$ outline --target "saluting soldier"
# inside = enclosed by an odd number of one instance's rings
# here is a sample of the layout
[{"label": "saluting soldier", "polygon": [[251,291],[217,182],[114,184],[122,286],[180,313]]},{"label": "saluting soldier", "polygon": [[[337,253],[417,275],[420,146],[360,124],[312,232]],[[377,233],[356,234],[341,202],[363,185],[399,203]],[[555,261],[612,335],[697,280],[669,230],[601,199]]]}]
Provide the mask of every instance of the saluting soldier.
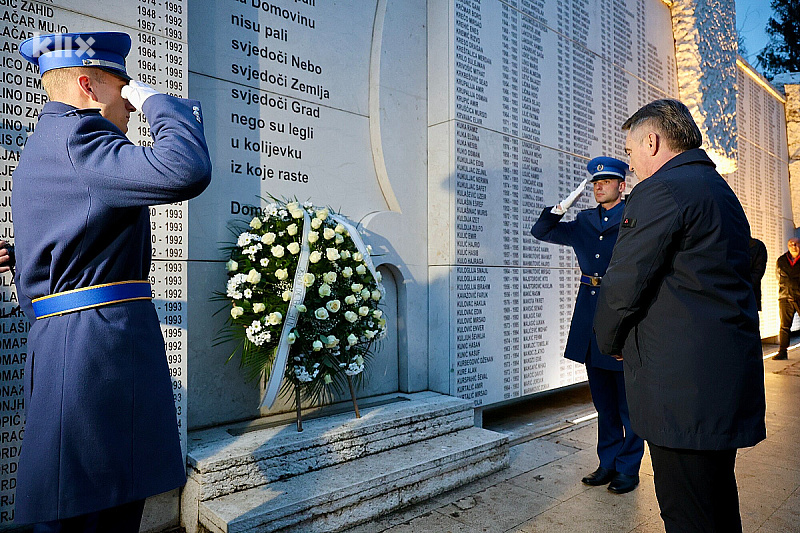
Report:
[{"label": "saluting soldier", "polygon": [[[20,44],[20,54],[39,68],[48,97],[14,174],[12,198],[16,257],[16,284],[23,310],[32,324],[28,339],[25,396],[27,423],[17,471],[16,523],[38,523],[34,531],[73,531],[138,532],[145,498],[184,485],[185,475],[167,360],[148,278],[151,261],[149,206],[186,200],[199,194],[209,185],[211,169],[199,102],[167,96],[129,78],[124,63],[131,46],[130,36],[116,32],[50,34],[29,39]],[[152,147],[139,147],[126,138],[129,116],[138,108],[146,116],[154,142]]]},{"label": "saluting soldier", "polygon": [[644,450],[644,442],[631,429],[626,398],[622,363],[599,350],[592,327],[599,287],[608,266],[617,237],[624,207],[622,196],[626,186],[625,179],[627,164],[611,157],[597,157],[587,163],[597,207],[580,211],[572,222],[561,222],[562,217],[584,191],[587,180],[557,205],[545,208],[530,232],[535,238],[548,242],[573,247],[582,272],[564,357],[585,364],[593,402],[598,414],[598,441],[597,448],[600,464],[597,470],[582,479],[583,483],[592,486],[608,485],[608,491],[619,494],[631,492],[639,483],[638,473]]}]

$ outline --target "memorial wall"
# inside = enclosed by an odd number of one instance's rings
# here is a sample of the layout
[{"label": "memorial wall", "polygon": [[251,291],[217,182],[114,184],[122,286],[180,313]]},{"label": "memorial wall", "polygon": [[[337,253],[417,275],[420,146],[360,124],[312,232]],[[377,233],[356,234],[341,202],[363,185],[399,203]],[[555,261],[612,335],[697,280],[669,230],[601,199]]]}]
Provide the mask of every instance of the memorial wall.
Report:
[{"label": "memorial wall", "polygon": [[[429,160],[431,311],[439,304],[446,311],[432,320],[431,339],[447,339],[449,357],[440,359],[431,373],[431,387],[485,406],[586,380],[585,368],[562,357],[580,274],[572,249],[535,240],[529,231],[545,206],[552,206],[589,176],[585,165],[592,156],[605,155],[625,159],[622,123],[642,105],[657,98],[677,97],[677,77],[669,8],[658,0],[529,0],[499,1],[457,0],[431,3],[429,49],[431,56],[429,116]],[[571,219],[577,210],[595,205],[589,188],[566,218]]]},{"label": "memorial wall", "polygon": [[[622,123],[636,109],[655,98],[678,97],[678,80],[669,8],[659,0],[143,0],[56,0],[52,2],[0,1],[0,239],[13,240],[10,200],[13,172],[46,98],[37,72],[18,55],[18,42],[39,33],[109,30],[127,31],[134,40],[127,71],[164,92],[200,99],[214,170],[209,190],[190,202],[152,208],[154,301],[162,322],[184,449],[188,430],[258,417],[259,384],[246,382],[236,363],[225,364],[230,348],[213,344],[225,317],[212,295],[225,287],[223,246],[233,240],[229,222],[253,218],[274,195],[328,205],[357,221],[374,249],[388,295],[385,313],[391,328],[370,369],[363,396],[429,389],[471,400],[479,408],[586,380],[584,368],[562,358],[580,273],[571,249],[539,242],[528,232],[543,208],[563,198],[587,176],[586,161],[600,154],[625,159]],[[790,215],[783,104],[740,66],[738,112],[740,169],[727,177],[745,207],[756,235],[766,242],[773,264],[794,226]],[[16,462],[23,432],[27,319],[22,315],[9,274],[0,277],[0,529],[13,521]],[[764,285],[765,332],[777,329],[776,287],[769,266]],[[152,142],[144,115],[133,114],[128,136],[141,146]],[[589,187],[572,212],[594,205]],[[170,504],[165,522],[176,521],[177,504]],[[270,414],[291,408],[281,403]]]}]

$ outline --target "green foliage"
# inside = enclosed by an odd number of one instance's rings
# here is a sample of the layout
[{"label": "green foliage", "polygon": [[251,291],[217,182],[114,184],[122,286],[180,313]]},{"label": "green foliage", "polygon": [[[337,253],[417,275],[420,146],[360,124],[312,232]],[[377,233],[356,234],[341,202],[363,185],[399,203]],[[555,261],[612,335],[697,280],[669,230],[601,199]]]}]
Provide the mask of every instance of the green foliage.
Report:
[{"label": "green foliage", "polygon": [[800,0],[772,0],[771,6],[773,10],[773,15],[767,22],[766,31],[770,38],[769,42],[756,58],[764,76],[771,80],[775,75],[785,72],[795,72],[800,71]]}]

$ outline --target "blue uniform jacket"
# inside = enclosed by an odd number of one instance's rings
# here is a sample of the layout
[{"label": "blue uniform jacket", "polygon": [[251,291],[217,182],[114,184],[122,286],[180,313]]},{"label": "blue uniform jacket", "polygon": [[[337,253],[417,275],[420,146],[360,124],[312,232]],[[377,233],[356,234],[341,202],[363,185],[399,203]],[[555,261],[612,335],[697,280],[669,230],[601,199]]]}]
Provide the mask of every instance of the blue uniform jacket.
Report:
[{"label": "blue uniform jacket", "polygon": [[[569,222],[560,222],[563,215],[551,214],[551,207],[546,207],[531,230],[533,236],[543,241],[572,247],[576,255],[581,269],[584,274],[595,276],[605,275],[617,237],[623,210],[618,208],[611,212],[605,228],[601,227],[600,212],[601,206],[580,211],[574,220]],[[580,284],[572,318],[570,329],[564,356],[568,359],[607,370],[623,371],[622,362],[600,352],[593,330],[593,321],[597,299],[598,288]]]},{"label": "blue uniform jacket", "polygon": [[149,206],[186,200],[200,194],[210,182],[211,166],[197,102],[154,94],[142,106],[155,142],[152,148],[133,145],[118,128],[94,110],[79,110],[61,102],[46,103],[14,173],[12,198],[17,268],[16,285],[23,310],[31,322],[25,371],[26,430],[19,459],[16,500],[16,523],[48,521],[97,511],[179,487],[186,481],[169,373],[156,309],[149,300],[120,303],[35,321],[30,300],[40,296],[103,283],[148,279],[151,262]]}]

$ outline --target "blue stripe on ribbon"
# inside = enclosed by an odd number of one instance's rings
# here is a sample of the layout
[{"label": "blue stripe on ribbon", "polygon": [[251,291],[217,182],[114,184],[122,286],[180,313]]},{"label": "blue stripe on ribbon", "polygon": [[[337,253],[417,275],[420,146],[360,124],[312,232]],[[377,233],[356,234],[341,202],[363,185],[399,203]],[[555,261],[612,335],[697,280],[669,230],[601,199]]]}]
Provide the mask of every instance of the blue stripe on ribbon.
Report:
[{"label": "blue stripe on ribbon", "polygon": [[126,281],[115,283],[99,285],[67,291],[39,298],[32,301],[33,309],[37,319],[120,302],[141,299],[152,299],[151,287],[149,281]]}]

